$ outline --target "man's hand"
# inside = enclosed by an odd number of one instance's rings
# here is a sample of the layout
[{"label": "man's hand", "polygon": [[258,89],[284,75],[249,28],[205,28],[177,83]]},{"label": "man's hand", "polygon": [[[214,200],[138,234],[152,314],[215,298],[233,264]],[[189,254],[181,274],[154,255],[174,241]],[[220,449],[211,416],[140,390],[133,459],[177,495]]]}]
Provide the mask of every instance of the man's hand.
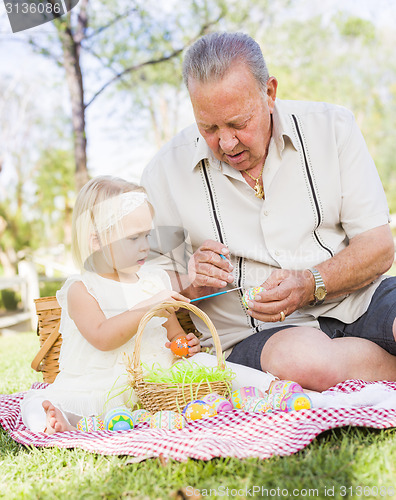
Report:
[{"label": "man's hand", "polygon": [[[233,267],[231,263],[228,259],[229,251],[222,243],[211,240],[206,240],[191,257],[188,266],[188,271],[190,282],[196,293],[194,295],[197,297],[218,291],[218,289],[224,288],[226,285],[233,282],[235,277],[231,274]],[[225,258],[220,257],[222,254]]]},{"label": "man's hand", "polygon": [[281,311],[286,317],[296,310],[307,305],[313,300],[314,280],[312,273],[307,270],[299,271],[294,271],[282,269],[272,272],[268,279],[261,285],[265,290],[257,295],[254,301],[249,302],[248,314],[258,320],[268,322],[276,322],[282,319]]}]

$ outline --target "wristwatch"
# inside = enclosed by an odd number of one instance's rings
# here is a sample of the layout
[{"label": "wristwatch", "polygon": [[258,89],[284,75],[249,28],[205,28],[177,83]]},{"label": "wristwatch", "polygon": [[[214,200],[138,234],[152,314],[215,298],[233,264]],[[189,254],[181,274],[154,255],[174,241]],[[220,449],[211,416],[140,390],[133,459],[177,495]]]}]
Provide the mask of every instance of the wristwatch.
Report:
[{"label": "wristwatch", "polygon": [[314,277],[315,283],[314,297],[314,301],[309,304],[311,305],[321,305],[324,301],[327,294],[327,291],[323,280],[322,277],[319,272],[316,268],[309,268],[308,270],[311,272]]}]

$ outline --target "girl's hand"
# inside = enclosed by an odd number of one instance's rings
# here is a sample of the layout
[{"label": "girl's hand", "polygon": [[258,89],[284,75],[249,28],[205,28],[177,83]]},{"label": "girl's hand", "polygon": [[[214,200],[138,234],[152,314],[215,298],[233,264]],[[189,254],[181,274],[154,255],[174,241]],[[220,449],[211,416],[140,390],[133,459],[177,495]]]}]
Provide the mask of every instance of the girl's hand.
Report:
[{"label": "girl's hand", "polygon": [[201,348],[199,339],[196,337],[194,333],[190,332],[191,333],[188,333],[186,337],[188,341],[189,349],[189,357],[190,357],[199,352],[200,352]]},{"label": "girl's hand", "polygon": [[[185,338],[187,341],[189,348],[188,358],[189,357],[190,357],[199,352],[200,352],[201,348],[199,339],[196,337],[194,333],[191,332],[186,335],[182,334],[183,335],[177,335],[172,341],[176,340],[178,338]],[[164,347],[170,348],[171,344],[171,342],[166,342]]]},{"label": "girl's hand", "polygon": [[[165,301],[168,301],[176,303],[178,301],[186,302],[190,302],[190,300],[184,296],[174,291],[170,290],[163,290],[149,299],[138,304],[137,307],[143,307],[148,310],[156,305],[161,303]],[[168,307],[170,308],[165,308],[161,311],[157,313],[157,316],[162,317],[168,318],[179,308]]]}]

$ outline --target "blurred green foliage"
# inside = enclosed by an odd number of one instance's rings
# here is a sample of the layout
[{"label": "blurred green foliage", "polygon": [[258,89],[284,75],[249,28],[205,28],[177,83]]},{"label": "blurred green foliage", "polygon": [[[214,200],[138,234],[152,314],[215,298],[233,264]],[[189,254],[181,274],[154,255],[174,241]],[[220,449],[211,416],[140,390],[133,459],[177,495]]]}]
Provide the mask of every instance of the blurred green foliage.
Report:
[{"label": "blurred green foliage", "polygon": [[64,281],[65,280],[61,280],[57,281],[45,282],[40,282],[40,297],[44,297],[55,296],[57,291],[60,289]]},{"label": "blurred green foliage", "polygon": [[19,304],[21,300],[21,297],[19,293],[18,293],[13,290],[3,289],[5,290],[1,290],[0,295],[0,310],[13,311],[17,310]]}]

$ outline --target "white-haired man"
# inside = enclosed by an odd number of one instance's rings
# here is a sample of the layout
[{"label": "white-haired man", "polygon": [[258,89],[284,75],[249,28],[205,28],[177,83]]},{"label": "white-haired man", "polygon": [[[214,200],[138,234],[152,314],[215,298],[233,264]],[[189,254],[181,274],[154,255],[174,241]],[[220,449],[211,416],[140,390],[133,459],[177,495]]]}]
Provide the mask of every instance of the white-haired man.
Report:
[{"label": "white-haired man", "polygon": [[[259,46],[251,37],[240,33],[214,33],[201,38],[186,52],[182,73],[190,95],[196,123],[179,134],[158,153],[145,170],[142,181],[154,206],[158,226],[182,226],[188,233],[192,251],[185,250],[189,281],[182,293],[194,298],[235,287],[263,286],[264,290],[245,308],[241,301],[242,292],[238,291],[203,300],[199,305],[215,323],[228,360],[271,372],[280,378],[295,380],[305,387],[320,391],[349,378],[396,380],[396,279],[383,276],[394,260],[394,246],[389,224],[389,212],[379,176],[352,114],[343,107],[322,103],[276,100],[277,80],[269,74]],[[204,324],[196,322],[203,335],[203,345],[210,343],[210,336]]]}]

